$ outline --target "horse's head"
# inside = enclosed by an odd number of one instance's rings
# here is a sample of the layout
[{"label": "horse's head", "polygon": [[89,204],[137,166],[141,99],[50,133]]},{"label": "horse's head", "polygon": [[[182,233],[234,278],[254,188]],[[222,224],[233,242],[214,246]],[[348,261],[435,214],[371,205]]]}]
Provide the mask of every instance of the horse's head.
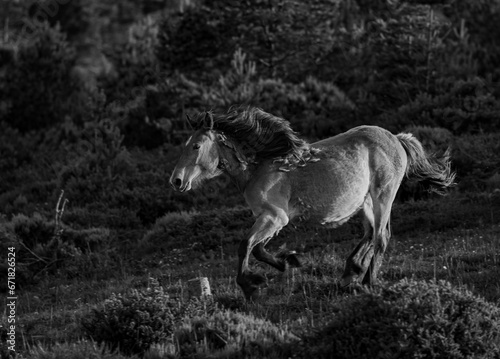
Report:
[{"label": "horse's head", "polygon": [[207,112],[202,122],[184,145],[181,156],[170,178],[170,184],[174,190],[182,192],[188,191],[192,188],[196,188],[204,180],[216,177],[224,172],[219,166],[219,146],[217,142],[217,134],[213,129],[213,118],[211,113]]}]

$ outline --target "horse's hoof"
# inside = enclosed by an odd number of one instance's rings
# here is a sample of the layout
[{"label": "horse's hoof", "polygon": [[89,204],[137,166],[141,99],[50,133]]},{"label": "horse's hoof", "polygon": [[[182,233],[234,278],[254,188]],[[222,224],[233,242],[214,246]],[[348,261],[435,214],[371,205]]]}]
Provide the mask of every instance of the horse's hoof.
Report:
[{"label": "horse's hoof", "polygon": [[256,300],[259,296],[260,287],[267,282],[266,278],[262,275],[255,273],[248,273],[248,272],[243,275],[239,277],[237,281],[243,292],[247,301],[252,301]]},{"label": "horse's hoof", "polygon": [[340,282],[340,286],[343,288],[345,288],[349,286],[350,285],[355,282],[356,276],[354,275],[343,276]]}]

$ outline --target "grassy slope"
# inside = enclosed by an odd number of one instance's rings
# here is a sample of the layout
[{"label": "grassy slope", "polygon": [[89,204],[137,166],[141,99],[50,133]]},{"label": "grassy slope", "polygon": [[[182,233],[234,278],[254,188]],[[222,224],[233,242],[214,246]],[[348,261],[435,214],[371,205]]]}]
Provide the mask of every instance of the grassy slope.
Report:
[{"label": "grassy slope", "polygon": [[[214,294],[218,302],[236,311],[241,311],[285,325],[296,333],[308,328],[319,327],[336,309],[336,303],[356,293],[342,290],[337,285],[346,257],[356,244],[361,230],[356,218],[353,223],[337,230],[287,229],[269,244],[270,250],[276,250],[286,240],[288,248],[295,248],[302,252],[303,267],[281,273],[253,261],[254,269],[266,273],[269,286],[261,291],[261,300],[253,304],[245,304],[235,282],[237,244],[234,239],[209,252],[197,250],[189,240],[174,249],[167,243],[154,242],[151,249],[143,240],[136,252],[141,255],[127,257],[104,281],[102,275],[85,279],[63,279],[51,276],[43,278],[35,285],[24,289],[18,302],[19,348],[26,352],[38,342],[48,347],[55,342],[75,342],[84,336],[78,324],[80,319],[88,314],[93,306],[98,305],[113,292],[124,292],[131,288],[142,288],[148,285],[148,278],[154,277],[175,296],[182,297],[187,291],[187,280],[199,276],[208,276]],[[394,237],[389,246],[381,274],[382,280],[391,283],[403,278],[430,279],[445,279],[456,285],[465,285],[474,292],[493,302],[500,302],[500,266],[500,225],[495,224],[499,208],[497,198],[489,207],[483,202],[473,205],[474,201],[461,196],[462,207],[458,208],[452,195],[447,199],[408,203],[396,207],[394,213]]]}]

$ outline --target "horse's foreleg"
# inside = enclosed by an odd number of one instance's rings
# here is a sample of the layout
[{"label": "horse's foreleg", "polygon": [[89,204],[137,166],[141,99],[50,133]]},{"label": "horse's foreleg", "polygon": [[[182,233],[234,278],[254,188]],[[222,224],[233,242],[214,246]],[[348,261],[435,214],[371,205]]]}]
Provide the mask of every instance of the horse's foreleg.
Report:
[{"label": "horse's foreleg", "polygon": [[[238,254],[239,258],[239,264],[237,280],[238,285],[241,287],[247,299],[250,299],[259,286],[266,281],[264,277],[251,272],[249,266],[249,257],[255,247],[264,242],[271,237],[288,223],[288,218],[285,212],[281,210],[273,212],[266,212],[260,215],[255,223],[251,228],[249,236],[240,243]],[[261,255],[262,254],[261,249],[257,250]]]},{"label": "horse's foreleg", "polygon": [[287,268],[287,264],[293,267],[299,267],[301,266],[300,262],[297,257],[295,251],[288,251],[282,252],[275,256],[268,252],[265,248],[265,244],[266,243],[262,242],[254,247],[253,253],[256,259],[262,262],[266,263],[279,270],[283,272]]}]

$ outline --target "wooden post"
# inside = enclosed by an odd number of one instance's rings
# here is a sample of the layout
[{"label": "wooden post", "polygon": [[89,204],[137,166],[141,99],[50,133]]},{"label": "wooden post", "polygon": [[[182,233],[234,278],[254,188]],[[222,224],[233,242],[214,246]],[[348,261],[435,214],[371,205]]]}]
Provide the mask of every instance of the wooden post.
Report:
[{"label": "wooden post", "polygon": [[207,277],[198,277],[187,281],[188,283],[188,294],[191,298],[191,296],[200,297],[207,297],[212,295],[211,292],[210,285]]}]

